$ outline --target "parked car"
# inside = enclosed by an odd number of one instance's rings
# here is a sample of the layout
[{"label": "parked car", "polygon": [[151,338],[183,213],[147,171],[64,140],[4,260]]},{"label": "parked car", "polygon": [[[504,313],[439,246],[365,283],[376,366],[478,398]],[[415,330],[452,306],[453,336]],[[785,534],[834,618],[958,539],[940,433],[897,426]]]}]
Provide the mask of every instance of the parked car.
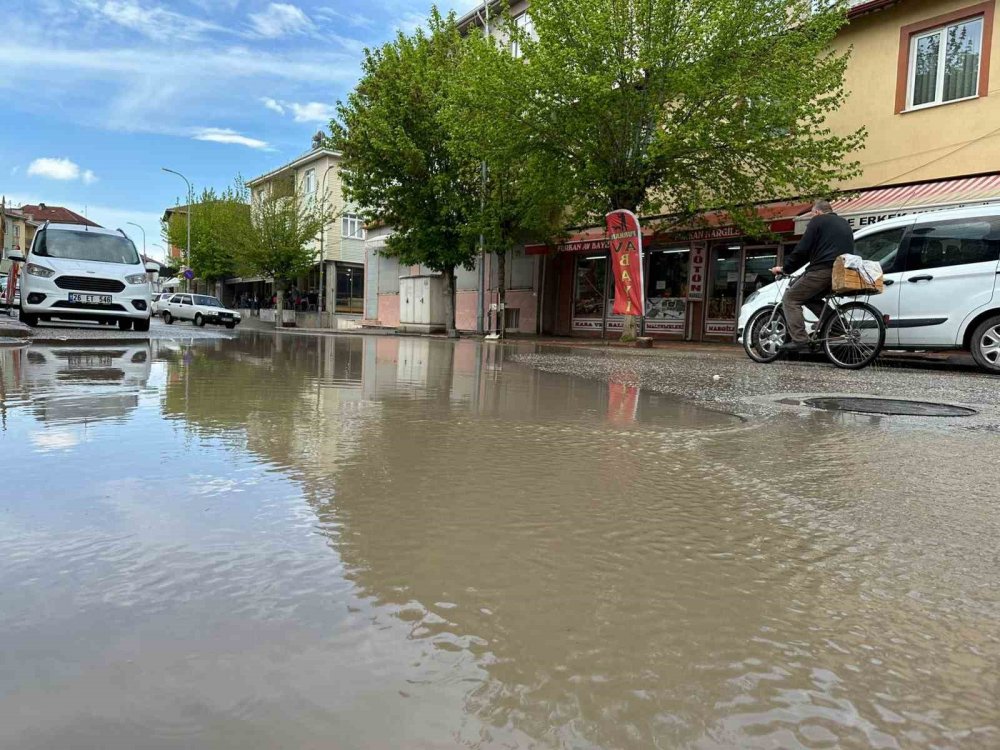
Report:
[{"label": "parked car", "polygon": [[36,326],[40,320],[62,319],[116,322],[121,330],[149,331],[151,311],[151,290],[146,267],[134,245],[123,232],[94,227],[46,222],[36,233],[27,255],[8,253],[9,259],[24,263],[20,276],[20,319],[29,326]]},{"label": "parked car", "polygon": [[[859,229],[855,234],[856,255],[881,262],[885,280],[884,294],[871,297],[870,302],[888,317],[885,348],[910,351],[962,349],[970,351],[978,365],[989,372],[1000,373],[1000,222],[1000,205],[934,211],[899,217]],[[740,312],[738,327],[740,341],[752,316],[760,310],[773,308],[787,282],[781,281],[764,286],[748,297]],[[807,321],[816,322],[812,314],[805,310]]]},{"label": "parked car", "polygon": [[155,317],[162,314],[166,309],[166,305],[169,300],[174,294],[174,292],[164,292],[153,295],[151,310],[152,308],[152,315]]},{"label": "parked car", "polygon": [[238,312],[228,309],[215,297],[204,295],[182,293],[172,295],[165,305],[163,319],[165,323],[171,324],[175,321],[188,320],[199,326],[203,326],[209,323],[213,324],[222,325],[229,329],[235,328],[241,321],[241,316]]}]

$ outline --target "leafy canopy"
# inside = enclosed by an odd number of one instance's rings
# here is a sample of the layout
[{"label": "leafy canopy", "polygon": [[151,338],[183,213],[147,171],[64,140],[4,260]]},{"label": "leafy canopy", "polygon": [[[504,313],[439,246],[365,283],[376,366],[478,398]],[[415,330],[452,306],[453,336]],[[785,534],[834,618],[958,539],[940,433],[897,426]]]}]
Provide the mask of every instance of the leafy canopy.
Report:
[{"label": "leafy canopy", "polygon": [[782,197],[819,195],[828,191],[832,183],[858,173],[858,166],[846,158],[863,145],[864,131],[838,136],[827,127],[826,118],[847,96],[842,82],[848,54],[829,51],[837,31],[845,20],[845,4],[833,3],[813,12],[809,0],[532,0],[529,11],[537,37],[510,27],[508,34],[519,34],[523,72],[495,76],[480,68],[483,84],[471,126],[483,134],[494,128],[508,130],[517,151],[569,186],[575,221],[600,224],[605,212],[623,207],[650,215],[666,213],[685,219],[710,206],[730,209],[740,223],[752,224],[750,205]]},{"label": "leafy canopy", "polygon": [[[212,189],[205,189],[191,210],[191,247],[189,263],[197,278],[212,282],[233,276],[235,271],[235,254],[240,228],[245,221],[248,210],[246,199],[246,190],[238,179],[236,184],[219,193]],[[171,246],[187,248],[187,217],[185,213],[174,212],[164,228],[166,238]]]},{"label": "leafy canopy", "polygon": [[479,163],[455,151],[443,113],[448,105],[450,84],[460,66],[464,47],[452,13],[445,18],[434,8],[426,32],[419,28],[411,37],[400,32],[394,40],[375,50],[366,50],[361,80],[345,102],[337,103],[338,119],[331,122],[331,147],[343,153],[343,183],[347,197],[361,207],[366,222],[393,226],[394,232],[387,241],[386,254],[397,256],[404,265],[421,264],[435,271],[451,273],[456,266],[471,266],[477,250],[468,227],[479,206]]}]

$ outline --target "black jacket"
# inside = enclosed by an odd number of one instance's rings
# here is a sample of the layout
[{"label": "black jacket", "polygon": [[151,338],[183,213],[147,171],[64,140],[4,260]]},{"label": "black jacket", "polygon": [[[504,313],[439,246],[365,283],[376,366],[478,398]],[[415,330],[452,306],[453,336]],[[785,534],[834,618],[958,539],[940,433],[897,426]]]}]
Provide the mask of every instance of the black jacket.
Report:
[{"label": "black jacket", "polygon": [[786,275],[792,273],[808,263],[812,267],[832,267],[837,257],[843,254],[853,254],[854,248],[853,231],[846,220],[834,213],[816,215],[809,223],[805,233],[792,252],[784,260],[783,271]]}]

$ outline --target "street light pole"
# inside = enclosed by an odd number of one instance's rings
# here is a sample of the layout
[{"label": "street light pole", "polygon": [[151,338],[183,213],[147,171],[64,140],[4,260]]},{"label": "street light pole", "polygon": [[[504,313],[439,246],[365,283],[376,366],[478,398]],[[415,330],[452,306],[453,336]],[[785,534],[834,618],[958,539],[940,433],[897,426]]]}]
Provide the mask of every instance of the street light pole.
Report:
[{"label": "street light pole", "polygon": [[144,228],[140,225],[134,222],[125,222],[129,225],[139,228],[142,233],[143,239],[143,257],[145,263],[146,257],[146,236]]},{"label": "street light pole", "polygon": [[[187,227],[187,243],[185,259],[185,266],[190,268],[191,230],[191,218],[193,198],[193,190],[190,181],[181,173],[171,169],[163,167],[162,171],[176,175],[182,178],[186,184],[188,200],[186,209]],[[190,292],[190,280],[185,278],[185,285]]]},{"label": "street light pole", "polygon": [[[319,312],[324,313],[326,306],[325,267],[325,245],[326,225],[325,222],[320,234],[320,289]],[[324,202],[323,211],[325,215],[326,209],[326,180],[329,173],[337,165],[329,165],[324,172],[321,182],[321,196]]]}]

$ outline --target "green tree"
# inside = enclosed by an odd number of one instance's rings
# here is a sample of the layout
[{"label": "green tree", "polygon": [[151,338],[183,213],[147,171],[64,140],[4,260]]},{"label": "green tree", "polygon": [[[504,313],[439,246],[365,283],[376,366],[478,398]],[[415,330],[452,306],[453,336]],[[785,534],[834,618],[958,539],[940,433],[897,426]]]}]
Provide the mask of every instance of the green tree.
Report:
[{"label": "green tree", "polygon": [[338,103],[338,118],[331,123],[331,146],[342,153],[343,181],[346,196],[360,207],[367,222],[392,226],[394,230],[383,253],[398,257],[403,265],[421,264],[446,276],[449,290],[448,332],[455,335],[455,269],[459,266],[471,267],[476,257],[476,244],[469,227],[479,208],[480,163],[455,151],[444,112],[448,105],[449,85],[462,61],[463,41],[457,29],[454,14],[444,17],[433,8],[426,33],[422,28],[410,37],[400,32],[393,41],[364,54],[361,80],[345,102]]},{"label": "green tree", "polygon": [[315,243],[323,228],[334,218],[328,210],[326,201],[314,195],[303,195],[300,185],[290,180],[274,180],[268,187],[253,195],[237,235],[238,239],[235,246],[235,268],[243,275],[273,278],[277,297],[276,326],[281,327],[284,295],[289,282],[311,269],[316,263]]},{"label": "green tree", "polygon": [[[234,185],[219,193],[212,189],[205,189],[191,210],[191,248],[189,264],[196,277],[207,282],[220,281],[235,275],[235,247],[238,241],[238,235],[248,213],[247,190],[238,178]],[[171,246],[187,247],[187,217],[184,213],[176,212],[164,229],[165,237]]]},{"label": "green tree", "polygon": [[537,150],[525,152],[523,144],[534,137],[524,121],[509,117],[499,118],[484,114],[493,110],[494,90],[525,91],[530,81],[524,63],[512,54],[510,44],[475,29],[466,40],[462,61],[450,83],[449,105],[443,110],[455,153],[482,166],[479,210],[469,218],[468,231],[471,237],[482,236],[485,250],[494,253],[497,259],[498,295],[501,306],[506,304],[506,256],[516,245],[526,242],[553,242],[565,226],[566,206],[571,196],[566,185]]},{"label": "green tree", "polygon": [[858,174],[858,164],[847,157],[863,145],[864,131],[835,135],[826,124],[827,115],[839,107],[846,95],[843,81],[848,52],[831,52],[834,38],[845,19],[845,2],[823,4],[800,0],[532,0],[529,11],[535,34],[512,28],[522,51],[523,74],[501,78],[482,75],[479,120],[509,123],[524,159],[531,155],[570,187],[573,218],[580,223],[602,223],[605,212],[623,208],[647,215],[669,214],[668,224],[684,223],[706,208],[726,209],[747,233],[763,232],[765,228],[751,209],[755,203],[785,197],[827,194],[832,183]]}]

